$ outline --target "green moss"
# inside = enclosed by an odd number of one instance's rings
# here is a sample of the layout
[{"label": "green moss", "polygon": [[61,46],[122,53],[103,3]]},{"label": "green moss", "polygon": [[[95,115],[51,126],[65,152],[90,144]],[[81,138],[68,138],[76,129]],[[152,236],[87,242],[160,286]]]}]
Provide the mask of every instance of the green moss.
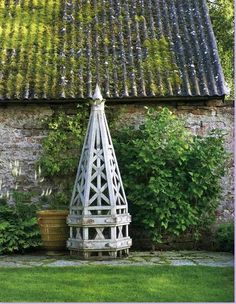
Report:
[{"label": "green moss", "polygon": [[[17,2],[12,0],[10,1],[0,1],[0,61],[3,78],[0,82],[0,95],[5,95],[6,91],[12,96],[23,96],[27,88],[39,97],[43,97],[44,92],[48,98],[56,98],[65,92],[66,96],[77,96],[86,89],[87,74],[89,69],[92,79],[92,87],[95,87],[97,72],[100,76],[101,86],[105,87],[108,79],[111,91],[115,86],[120,94],[126,86],[130,93],[133,88],[133,76],[136,80],[140,78],[140,67],[144,70],[145,77],[148,81],[147,73],[154,75],[151,84],[147,81],[146,85],[157,93],[160,91],[161,85],[155,75],[160,75],[171,83],[176,85],[179,81],[178,70],[173,61],[168,40],[162,36],[159,40],[146,40],[142,46],[148,50],[147,58],[141,63],[140,59],[130,60],[130,50],[127,32],[129,26],[131,30],[131,45],[136,44],[136,35],[132,25],[138,21],[141,30],[146,18],[142,15],[142,10],[137,7],[137,14],[132,16],[127,23],[127,12],[122,8],[117,17],[111,20],[109,16],[110,2],[100,0],[94,1],[82,1],[72,0],[73,10],[67,7],[67,16],[64,17],[65,1],[57,0],[26,0]],[[119,32],[120,27],[123,31],[126,67],[127,72],[124,76],[124,58],[120,54],[121,46]],[[87,56],[88,43],[90,41],[91,55]],[[115,36],[115,42],[112,42],[112,30]],[[95,34],[97,38],[98,47],[95,46]],[[115,44],[116,56],[112,53]],[[73,21],[66,20],[73,15]],[[89,38],[88,28],[92,30]],[[14,49],[15,56],[10,55]],[[117,74],[117,81],[113,78]],[[100,50],[97,56],[96,49]],[[168,75],[164,76],[166,69]]]},{"label": "green moss", "polygon": [[142,65],[144,71],[151,73],[153,79],[150,87],[153,92],[157,94],[164,94],[167,92],[167,88],[162,86],[162,81],[168,81],[172,87],[175,87],[181,83],[181,79],[179,73],[178,68],[173,60],[173,54],[171,50],[169,40],[163,36],[159,39],[149,39],[145,40],[143,45],[147,51],[147,55]]},{"label": "green moss", "polygon": [[145,20],[144,16],[140,15],[135,15],[135,21],[139,22],[143,22]]}]

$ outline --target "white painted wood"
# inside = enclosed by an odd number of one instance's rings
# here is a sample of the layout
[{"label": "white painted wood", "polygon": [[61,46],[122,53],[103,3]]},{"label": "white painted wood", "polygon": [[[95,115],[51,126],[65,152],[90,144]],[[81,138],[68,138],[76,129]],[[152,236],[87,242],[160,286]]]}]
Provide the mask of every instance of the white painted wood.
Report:
[{"label": "white painted wood", "polygon": [[77,226],[78,224],[81,228],[81,226],[85,226],[90,225],[90,227],[97,226],[108,226],[110,227],[117,226],[117,224],[122,225],[127,225],[131,222],[131,218],[130,215],[125,214],[127,215],[118,215],[114,216],[106,215],[107,216],[98,215],[95,217],[92,215],[83,216],[74,215],[70,215],[70,216],[67,220],[68,225],[73,226]]},{"label": "white painted wood", "polygon": [[[99,239],[89,240],[85,241],[77,239],[69,239],[67,242],[68,247],[70,247],[70,250],[74,250],[81,247],[80,251],[84,251],[88,250],[91,251],[95,251],[95,252],[100,250],[109,251],[116,251],[120,250],[127,249],[130,247],[132,243],[130,238],[124,238],[118,239],[115,241],[110,241],[106,239],[102,238],[104,239]],[[93,249],[96,248],[96,250]]]},{"label": "white painted wood", "polygon": [[[91,258],[94,256],[101,258],[105,257],[102,252],[106,250],[111,258],[117,257],[117,251],[119,257],[127,254],[133,241],[128,236],[128,228],[131,218],[128,212],[128,207],[123,185],[114,150],[104,110],[104,102],[101,97],[101,93],[99,87],[97,86],[89,120],[88,127],[80,160],[76,177],[70,205],[70,214],[68,217],[67,222],[70,227],[70,237],[68,241],[68,247],[72,253],[75,251],[82,254],[83,258]],[[125,241],[118,241],[125,238]],[[125,237],[123,234],[125,230]]]}]

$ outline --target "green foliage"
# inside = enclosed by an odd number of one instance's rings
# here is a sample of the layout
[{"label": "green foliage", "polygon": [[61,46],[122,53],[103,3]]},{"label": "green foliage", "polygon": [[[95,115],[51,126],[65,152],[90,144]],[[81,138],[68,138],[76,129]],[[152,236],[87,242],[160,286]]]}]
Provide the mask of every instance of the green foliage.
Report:
[{"label": "green foliage", "polygon": [[50,210],[67,210],[69,205],[71,193],[71,188],[70,191],[63,190],[65,191],[61,192],[54,192],[49,196],[44,196],[40,198],[40,202],[39,202],[42,207],[41,209]]},{"label": "green foliage", "polygon": [[42,167],[43,175],[50,176],[63,176],[68,175],[74,172],[77,166],[79,155],[83,141],[85,132],[86,112],[81,109],[76,115],[70,116],[62,112],[55,117],[51,120],[46,122],[48,126],[49,130],[48,136],[44,140],[42,144],[42,152],[40,158],[39,163]]},{"label": "green foliage", "polygon": [[234,94],[234,69],[233,65],[234,51],[234,4],[232,0],[217,0],[213,1],[208,1],[209,9],[214,31],[217,41],[218,48],[222,66],[223,68],[226,81],[231,91],[230,97],[232,98]]},{"label": "green foliage", "polygon": [[67,115],[63,112],[59,112],[55,117],[51,118],[45,122],[49,130],[47,137],[43,141],[42,146],[42,150],[38,164],[42,171],[42,175],[53,184],[52,191],[50,191],[50,195],[40,195],[40,203],[43,209],[68,209],[70,199],[74,180],[74,175],[76,171],[84,138],[88,115],[87,106],[79,106],[79,109],[76,115]]},{"label": "green foliage", "polygon": [[197,237],[201,228],[209,226],[215,220],[215,211],[218,205],[218,198],[221,190],[220,179],[223,174],[223,166],[225,153],[223,146],[223,136],[217,131],[204,138],[192,135],[190,131],[185,128],[184,123],[165,108],[160,112],[149,109],[144,125],[138,130],[133,127],[128,127],[115,132],[114,139],[116,149],[123,178],[133,218],[133,222],[143,227],[150,235],[153,241],[160,242],[165,234],[177,235],[192,229]]},{"label": "green foliage", "polygon": [[13,192],[13,200],[16,202],[9,204],[5,199],[0,199],[0,254],[5,253],[9,253],[17,251],[21,251],[22,252],[29,248],[36,247],[40,245],[40,236],[39,232],[35,213],[37,208],[36,204],[31,204],[29,198],[29,194],[17,192]]},{"label": "green foliage", "polygon": [[220,224],[215,233],[215,239],[217,250],[221,251],[232,252],[233,254],[234,250],[234,224],[231,222],[227,223],[224,223]]}]

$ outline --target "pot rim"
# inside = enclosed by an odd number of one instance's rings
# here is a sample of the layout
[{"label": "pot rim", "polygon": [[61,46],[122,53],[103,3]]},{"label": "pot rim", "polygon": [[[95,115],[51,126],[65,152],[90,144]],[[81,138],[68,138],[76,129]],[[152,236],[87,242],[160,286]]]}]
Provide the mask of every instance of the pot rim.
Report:
[{"label": "pot rim", "polygon": [[49,215],[67,215],[69,214],[69,210],[39,210],[41,211],[37,211],[36,214],[41,216],[44,215],[48,216]]}]

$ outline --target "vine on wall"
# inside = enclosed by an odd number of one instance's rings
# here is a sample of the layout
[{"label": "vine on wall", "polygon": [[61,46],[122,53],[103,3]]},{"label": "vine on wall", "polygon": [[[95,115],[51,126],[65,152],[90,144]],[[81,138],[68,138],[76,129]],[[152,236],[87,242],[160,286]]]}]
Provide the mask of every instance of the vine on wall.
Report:
[{"label": "vine on wall", "polygon": [[68,208],[73,185],[82,147],[86,129],[88,117],[88,109],[87,105],[80,105],[76,114],[72,115],[68,115],[63,112],[59,112],[49,119],[45,120],[45,125],[48,130],[48,134],[42,142],[42,150],[38,161],[38,165],[42,171],[42,175],[45,179],[44,183],[48,182],[51,186],[52,192],[50,196],[42,196],[41,199],[42,204],[51,209]]}]

